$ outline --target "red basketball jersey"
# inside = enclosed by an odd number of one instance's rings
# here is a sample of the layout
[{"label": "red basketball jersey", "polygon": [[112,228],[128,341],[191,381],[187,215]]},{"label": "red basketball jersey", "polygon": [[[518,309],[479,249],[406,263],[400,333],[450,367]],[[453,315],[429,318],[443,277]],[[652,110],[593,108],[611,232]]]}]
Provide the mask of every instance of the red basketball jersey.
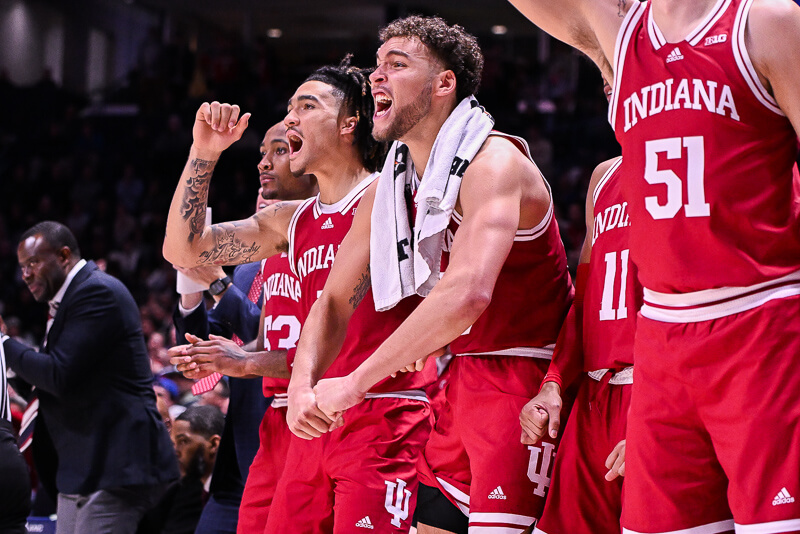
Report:
[{"label": "red basketball jersey", "polygon": [[[293,272],[298,276],[302,290],[303,316],[300,322],[304,322],[311,307],[323,290],[339,246],[350,228],[358,205],[367,187],[377,178],[378,174],[373,174],[358,185],[343,199],[332,205],[321,204],[318,196],[303,202],[291,220],[289,230],[289,261]],[[384,312],[376,312],[371,287],[351,318],[342,350],[323,377],[342,377],[352,372],[377,349],[414,310],[421,299],[415,296],[404,299],[393,308]],[[397,378],[388,378],[378,383],[371,389],[371,393],[383,393],[424,388],[436,379],[435,365],[431,362],[423,372],[399,373]]]},{"label": "red basketball jersey", "polygon": [[701,306],[733,296],[714,292],[683,300],[671,296],[723,287],[740,288],[791,278],[796,286],[800,267],[800,206],[791,169],[797,156],[797,136],[784,113],[759,81],[745,45],[745,27],[752,0],[718,0],[708,16],[682,42],[668,43],[654,21],[650,4],[634,2],[620,29],[616,44],[614,92],[609,117],[622,148],[625,197],[633,224],[630,228],[631,259],[637,265],[647,304],[652,300],[654,306],[679,307]]},{"label": "red basketball jersey", "polygon": [[[264,281],[263,295],[264,301],[264,342],[265,350],[275,350],[284,349],[293,352],[299,339],[303,317],[301,301],[302,293],[300,283],[296,276],[292,273],[286,252],[266,258],[262,265],[262,273]],[[263,381],[263,391],[266,398],[275,395],[285,395],[290,380],[265,377]]]},{"label": "red basketball jersey", "polygon": [[[554,215],[552,199],[547,214],[535,228],[517,231],[512,247],[497,279],[489,306],[472,326],[449,345],[453,354],[488,354],[528,356],[550,359],[560,329],[573,297],[571,281],[568,271],[565,251]],[[461,216],[455,210],[446,233],[442,265],[443,272],[449,261],[449,250],[461,221]],[[526,142],[522,139],[495,132],[491,135],[499,135],[509,140],[530,158]]]},{"label": "red basketball jersey", "polygon": [[628,243],[631,220],[621,190],[620,167],[623,159],[618,159],[607,171],[597,184],[593,194],[594,218],[591,258],[583,305],[583,371],[589,372],[601,369],[611,369],[618,370],[633,365],[633,346],[636,315],[642,304],[642,289],[637,280],[635,267],[630,260]]}]

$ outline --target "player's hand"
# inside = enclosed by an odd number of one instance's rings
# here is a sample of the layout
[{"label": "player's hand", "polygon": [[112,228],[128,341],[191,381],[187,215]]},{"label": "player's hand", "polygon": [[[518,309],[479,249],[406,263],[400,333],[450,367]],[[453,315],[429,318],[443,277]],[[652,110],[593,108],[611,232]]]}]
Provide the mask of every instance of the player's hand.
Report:
[{"label": "player's hand", "polygon": [[[316,399],[317,406],[332,420],[336,422],[342,419],[343,412],[364,400],[365,396],[365,392],[361,392],[356,389],[350,374],[349,376],[320,380],[313,389]],[[338,423],[336,427],[341,426]]]},{"label": "player's hand", "polygon": [[212,374],[213,370],[207,370],[203,371],[199,369],[197,364],[193,362],[191,357],[186,355],[186,351],[192,347],[191,343],[182,345],[177,345],[168,349],[167,353],[170,359],[170,363],[175,366],[177,371],[182,373],[184,377],[194,380],[198,380]]},{"label": "player's hand", "polygon": [[521,442],[527,445],[534,445],[547,434],[552,438],[557,438],[560,425],[560,416],[562,401],[558,384],[554,382],[545,382],[539,394],[524,406],[520,414],[520,422],[522,427]]},{"label": "player's hand", "polygon": [[216,372],[229,376],[238,377],[248,376],[248,372],[245,368],[247,357],[247,353],[234,342],[224,337],[213,335],[206,341],[187,333],[185,338],[192,344],[188,346],[173,347],[168,353],[171,357],[175,349],[181,348],[169,361],[188,378],[198,379]]},{"label": "player's hand", "polygon": [[203,155],[219,155],[241,137],[249,123],[250,112],[239,117],[240,111],[239,106],[215,101],[211,103],[206,102],[201,105],[197,112],[193,129],[193,146]]},{"label": "player's hand", "polygon": [[197,283],[208,287],[210,284],[219,279],[225,277],[225,273],[221,266],[217,265],[203,265],[190,268],[181,267],[175,265],[174,268],[189,278]]},{"label": "player's hand", "polygon": [[423,357],[391,374],[391,378],[395,378],[399,372],[418,372],[424,369],[428,359],[440,357],[446,353],[448,349],[448,345],[435,351],[428,355]]},{"label": "player's hand", "polygon": [[290,387],[288,393],[287,422],[290,429],[297,437],[308,440],[319,437],[341,424],[326,415],[317,405],[313,389],[309,387]]},{"label": "player's hand", "polygon": [[611,481],[615,479],[619,476],[625,476],[625,464],[626,444],[626,440],[623,439],[616,445],[606,460],[605,465],[609,470],[605,477],[606,481]]}]

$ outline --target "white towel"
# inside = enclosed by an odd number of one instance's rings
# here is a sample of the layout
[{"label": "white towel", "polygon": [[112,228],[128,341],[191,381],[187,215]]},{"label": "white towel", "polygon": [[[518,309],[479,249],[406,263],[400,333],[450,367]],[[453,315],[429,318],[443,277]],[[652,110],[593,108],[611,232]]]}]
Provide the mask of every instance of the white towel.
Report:
[{"label": "white towel", "polygon": [[371,218],[370,253],[370,265],[373,293],[376,309],[382,311],[392,308],[403,298],[416,294],[426,297],[440,278],[440,266],[446,230],[456,204],[464,171],[480,149],[493,128],[494,120],[478,103],[472,95],[461,101],[442,126],[435,140],[416,198],[418,208],[412,229],[410,221],[413,198],[412,185],[416,172],[405,145],[396,140],[390,149],[378,182]]}]

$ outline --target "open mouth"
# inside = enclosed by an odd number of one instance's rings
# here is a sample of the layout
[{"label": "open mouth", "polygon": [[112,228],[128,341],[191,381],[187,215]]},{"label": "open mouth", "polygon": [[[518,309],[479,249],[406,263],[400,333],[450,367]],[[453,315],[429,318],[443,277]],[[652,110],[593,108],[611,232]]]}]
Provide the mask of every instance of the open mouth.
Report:
[{"label": "open mouth", "polygon": [[383,93],[374,93],[375,107],[375,117],[378,118],[383,116],[387,114],[392,105],[392,99],[387,95]]},{"label": "open mouth", "polygon": [[303,140],[295,133],[291,132],[287,132],[287,139],[289,143],[289,153],[290,157],[298,152],[302,149],[303,144]]}]

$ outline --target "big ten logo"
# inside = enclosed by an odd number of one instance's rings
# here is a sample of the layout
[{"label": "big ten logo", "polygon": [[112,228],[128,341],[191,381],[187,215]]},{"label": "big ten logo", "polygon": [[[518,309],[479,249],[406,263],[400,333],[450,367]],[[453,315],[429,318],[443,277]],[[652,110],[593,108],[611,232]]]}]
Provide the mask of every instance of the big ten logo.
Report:
[{"label": "big ten logo", "polygon": [[720,43],[723,43],[727,41],[727,34],[720,34],[718,35],[710,36],[706,38],[704,42],[704,46],[707,46]]},{"label": "big ten logo", "polygon": [[530,452],[530,456],[528,470],[528,477],[536,486],[534,490],[534,494],[543,498],[550,484],[551,467],[552,461],[555,455],[555,445],[547,442],[541,442],[541,446],[527,446]]},{"label": "big ten logo", "polygon": [[406,489],[407,483],[401,479],[397,478],[396,482],[385,481],[387,488],[385,502],[385,508],[389,514],[393,516],[391,523],[396,527],[401,527],[401,521],[408,519],[409,509],[409,502],[411,495],[411,491]]}]

